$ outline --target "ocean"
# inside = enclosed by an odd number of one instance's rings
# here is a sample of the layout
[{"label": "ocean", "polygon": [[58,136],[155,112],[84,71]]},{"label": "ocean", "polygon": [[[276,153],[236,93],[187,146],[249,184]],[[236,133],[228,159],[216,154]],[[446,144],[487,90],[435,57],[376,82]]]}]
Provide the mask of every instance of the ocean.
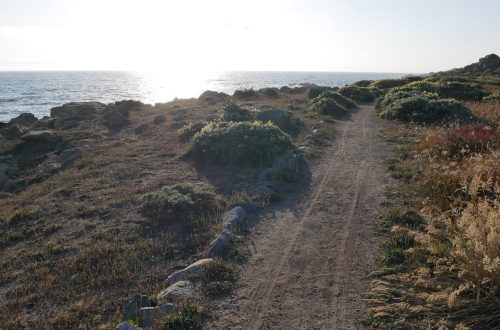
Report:
[{"label": "ocean", "polygon": [[187,73],[167,74],[153,74],[133,72],[79,71],[50,71],[45,72],[0,72],[0,122],[4,122],[24,112],[31,112],[40,118],[49,115],[51,108],[71,101],[99,101],[105,103],[126,99],[133,99],[151,104],[170,101],[175,98],[185,98],[198,97],[204,90],[212,90],[231,94],[237,89],[293,86],[303,83],[313,83],[324,86],[341,86],[365,79],[399,78],[405,74],[399,73],[359,73],[337,72],[229,72],[205,74],[191,74]]}]

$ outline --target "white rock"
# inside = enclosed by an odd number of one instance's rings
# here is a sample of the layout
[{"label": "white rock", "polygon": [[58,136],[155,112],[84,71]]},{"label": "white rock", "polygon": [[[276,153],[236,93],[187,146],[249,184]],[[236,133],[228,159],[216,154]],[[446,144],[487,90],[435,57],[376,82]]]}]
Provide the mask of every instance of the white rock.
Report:
[{"label": "white rock", "polygon": [[205,258],[207,259],[202,259],[181,270],[175,272],[168,277],[165,281],[166,285],[171,285],[179,281],[182,281],[190,279],[194,279],[198,278],[202,275],[204,270],[214,261],[210,258]]}]

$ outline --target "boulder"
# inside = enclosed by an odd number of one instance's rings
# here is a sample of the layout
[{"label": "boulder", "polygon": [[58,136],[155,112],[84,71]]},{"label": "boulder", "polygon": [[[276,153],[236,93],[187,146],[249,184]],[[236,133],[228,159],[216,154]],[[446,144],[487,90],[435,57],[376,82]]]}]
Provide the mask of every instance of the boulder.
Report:
[{"label": "boulder", "polygon": [[60,130],[66,130],[77,127],[79,123],[79,120],[74,118],[68,117],[59,117],[54,120],[53,125],[56,128]]},{"label": "boulder", "polygon": [[190,281],[179,281],[169,287],[158,294],[158,301],[161,303],[180,301],[188,299],[194,297],[196,293],[196,288],[194,284]]},{"label": "boulder", "polygon": [[142,328],[140,328],[127,322],[122,322],[116,326],[115,330],[142,330]]},{"label": "boulder", "polygon": [[139,326],[147,328],[151,326],[155,320],[163,319],[165,315],[174,311],[174,306],[169,303],[161,306],[155,307],[145,307],[140,309],[139,314]]},{"label": "boulder", "polygon": [[150,307],[151,303],[148,296],[136,293],[129,298],[127,298],[123,299],[122,303],[122,307],[126,318],[128,319],[132,319],[138,316],[139,310],[144,307]]},{"label": "boulder", "polygon": [[58,136],[55,131],[51,130],[41,130],[39,131],[31,131],[21,136],[21,139],[25,141],[51,141],[59,138],[59,134]]},{"label": "boulder", "polygon": [[279,193],[277,188],[271,183],[267,181],[262,181],[264,182],[259,182],[249,191],[250,195],[254,196],[262,200],[271,200],[279,198]]},{"label": "boulder", "polygon": [[243,224],[246,219],[246,213],[244,209],[239,206],[232,209],[226,213],[223,217],[223,230],[227,230],[231,232],[232,231],[237,229]]},{"label": "boulder", "polygon": [[205,270],[213,261],[213,259],[208,258],[202,259],[181,270],[175,272],[168,277],[165,281],[166,285],[171,285],[176,283],[176,282],[200,278]]},{"label": "boulder", "polygon": [[260,93],[269,98],[279,98],[279,90],[276,88],[264,88],[259,90]]},{"label": "boulder", "polygon": [[163,123],[166,122],[166,116],[162,114],[160,115],[155,116],[153,120],[154,124],[158,125]]},{"label": "boulder", "polygon": [[221,255],[224,250],[228,245],[230,241],[231,237],[231,232],[227,230],[223,230],[216,236],[214,240],[211,241],[207,250],[207,254],[209,257],[213,257]]},{"label": "boulder", "polygon": [[142,123],[134,129],[135,134],[139,135],[144,133],[149,130],[149,125],[145,123]]},{"label": "boulder", "polygon": [[257,212],[259,208],[259,207],[256,203],[250,202],[237,202],[239,203],[234,203],[230,205],[230,208],[241,207],[244,209],[247,214],[252,214]]},{"label": "boulder", "polygon": [[67,149],[62,152],[61,153],[58,158],[58,162],[64,167],[70,165],[72,162],[81,157],[83,151],[79,148],[69,148],[71,149]]},{"label": "boulder", "polygon": [[87,119],[95,117],[96,114],[106,109],[106,105],[102,103],[98,102],[71,102],[61,106],[52,108],[50,114],[51,117],[68,117],[79,120]]},{"label": "boulder", "polygon": [[42,130],[51,129],[55,128],[55,124],[56,120],[55,118],[46,117],[46,116],[36,122],[32,127],[32,129],[37,130]]},{"label": "boulder", "polygon": [[103,121],[105,125],[111,128],[116,128],[114,129],[122,128],[128,125],[130,120],[126,117],[125,117],[122,111],[117,110],[115,111],[110,111],[106,112],[103,118]]},{"label": "boulder", "polygon": [[9,140],[13,140],[17,139],[22,136],[23,133],[21,129],[16,125],[11,125],[13,126],[10,126],[0,129],[0,135],[2,135],[5,139]]},{"label": "boulder", "polygon": [[16,117],[10,120],[8,124],[12,126],[13,125],[20,125],[28,127],[35,123],[38,119],[31,113],[23,113]]}]

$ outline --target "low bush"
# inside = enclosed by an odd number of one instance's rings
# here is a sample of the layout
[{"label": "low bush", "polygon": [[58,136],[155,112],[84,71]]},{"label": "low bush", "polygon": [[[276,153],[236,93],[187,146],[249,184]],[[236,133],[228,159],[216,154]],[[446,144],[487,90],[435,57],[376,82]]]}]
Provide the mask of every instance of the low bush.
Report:
[{"label": "low bush", "polygon": [[213,296],[225,294],[229,293],[233,287],[233,283],[236,279],[236,272],[233,265],[226,261],[221,259],[217,259],[212,262],[210,266],[205,269],[203,276],[203,285],[206,293]]},{"label": "low bush", "polygon": [[470,111],[460,102],[452,99],[438,99],[437,94],[422,93],[402,91],[392,91],[386,94],[384,98],[377,102],[376,107],[379,116],[389,119],[395,119],[408,122],[425,123],[438,123],[448,121],[465,121],[471,117]]},{"label": "low bush", "polygon": [[370,87],[374,87],[382,90],[386,90],[397,87],[402,86],[408,83],[408,81],[403,79],[380,79],[382,80],[377,80],[373,81],[370,85]]},{"label": "low bush", "polygon": [[352,84],[352,85],[360,87],[368,87],[372,84],[373,80],[362,80],[358,81]]},{"label": "low bush", "polygon": [[197,161],[207,162],[224,165],[230,164],[237,165],[245,165],[262,166],[270,164],[275,158],[288,152],[296,149],[289,136],[272,123],[252,122],[222,122],[218,123],[211,123],[198,132],[193,138],[186,155],[191,157]]},{"label": "low bush", "polygon": [[465,157],[480,153],[488,153],[500,147],[500,132],[494,130],[487,126],[465,126],[457,128],[445,130],[446,131],[427,135],[422,139],[421,148],[432,155],[449,159],[459,160]]},{"label": "low bush", "polygon": [[341,116],[346,115],[349,113],[348,109],[355,108],[356,104],[351,100],[335,92],[326,92],[315,98],[310,102],[309,106],[309,110],[320,114],[337,116]]},{"label": "low bush", "polygon": [[179,135],[179,139],[184,142],[188,141],[197,133],[201,131],[203,127],[205,127],[208,123],[209,122],[202,120],[200,120],[194,123],[190,123],[185,125],[178,131]]},{"label": "low bush", "polygon": [[418,212],[411,210],[391,209],[385,213],[379,218],[378,227],[379,231],[384,232],[388,232],[392,226],[398,225],[403,226],[414,229],[420,227],[425,221],[423,217],[418,214]]},{"label": "low bush", "polygon": [[453,98],[459,100],[481,100],[488,95],[481,84],[471,82],[467,82],[448,80],[442,80],[434,81],[430,79],[414,82],[395,88],[394,91],[405,91],[410,92],[414,91],[419,92],[435,93],[442,98]]},{"label": "low bush", "polygon": [[232,122],[238,122],[249,121],[253,120],[254,116],[251,110],[244,108],[243,108],[236,104],[232,103],[224,107],[223,112],[224,110],[223,118],[225,121]]},{"label": "low bush", "polygon": [[204,183],[196,185],[182,184],[177,184],[164,187],[158,191],[142,195],[142,204],[141,213],[145,216],[159,222],[165,223],[177,221],[182,221],[186,224],[190,223],[200,216],[206,216],[218,213],[222,208],[222,203],[219,197],[215,193],[212,187],[207,184]]},{"label": "low bush", "polygon": [[375,95],[370,88],[366,87],[361,87],[354,85],[351,85],[340,88],[338,92],[339,93],[344,96],[357,102],[373,102],[376,96]]},{"label": "low bush", "polygon": [[299,117],[295,116],[292,112],[276,109],[271,109],[269,110],[260,110],[255,113],[255,118],[262,122],[271,122],[277,126],[282,130],[290,135],[295,136],[301,132],[305,125],[304,121]]},{"label": "low bush", "polygon": [[500,93],[494,93],[490,95],[483,98],[483,101],[489,103],[500,103]]},{"label": "low bush", "polygon": [[200,101],[205,102],[209,104],[214,104],[218,102],[222,102],[225,101],[231,97],[227,94],[220,92],[218,92],[207,90],[200,95],[199,98]]},{"label": "low bush", "polygon": [[174,312],[169,314],[163,319],[161,329],[166,330],[193,330],[202,329],[203,320],[203,316],[198,306],[193,304],[186,304],[178,310]]},{"label": "low bush", "polygon": [[246,89],[242,90],[236,90],[233,95],[234,98],[239,99],[246,100],[256,98],[259,94],[258,92],[253,89]]}]

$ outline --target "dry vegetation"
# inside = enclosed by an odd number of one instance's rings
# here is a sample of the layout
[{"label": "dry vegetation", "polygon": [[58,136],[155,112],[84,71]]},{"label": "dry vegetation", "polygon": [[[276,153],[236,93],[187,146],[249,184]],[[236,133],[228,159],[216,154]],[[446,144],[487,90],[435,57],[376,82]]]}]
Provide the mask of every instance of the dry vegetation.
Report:
[{"label": "dry vegetation", "polygon": [[492,329],[500,327],[500,188],[500,133],[497,125],[500,119],[500,103],[475,101],[466,103],[468,107],[479,119],[479,123],[461,125],[425,126],[411,124],[386,132],[387,138],[395,143],[396,156],[387,162],[394,178],[400,179],[397,185],[386,191],[388,211],[380,218],[381,230],[385,232],[384,251],[380,259],[380,269],[374,273],[371,289],[367,294],[367,301],[371,308],[362,323],[373,328],[388,329]]},{"label": "dry vegetation", "polygon": [[[41,329],[112,328],[123,319],[120,301],[135,292],[151,294],[159,291],[165,278],[174,270],[186,266],[201,255],[220,226],[218,214],[230,203],[238,201],[255,182],[259,172],[259,167],[229,165],[225,166],[198,163],[179,157],[185,154],[189,137],[180,138],[178,130],[187,124],[223,117],[223,108],[231,98],[222,94],[205,93],[200,99],[180,100],[154,106],[144,106],[130,112],[130,125],[119,131],[109,131],[103,126],[86,122],[62,133],[68,146],[83,146],[83,156],[70,167],[52,176],[41,167],[23,169],[21,179],[31,183],[20,192],[0,201],[0,329],[34,328]],[[178,183],[197,185],[204,183],[213,186],[219,205],[217,212],[203,212],[186,223],[173,221],[167,223],[155,221],[145,216],[141,209],[144,195]],[[271,98],[257,92],[239,101],[240,105],[255,108],[291,110],[306,123],[293,137],[294,143],[302,143],[311,124],[319,122],[321,118],[307,113],[307,89],[297,93],[279,93]],[[152,124],[156,115],[166,115],[166,122],[158,124]],[[183,316],[182,311],[169,319],[175,326]],[[148,125],[141,133],[134,132],[134,128],[144,123]],[[186,306],[187,313],[196,307]],[[312,147],[307,154],[314,154]]]}]

